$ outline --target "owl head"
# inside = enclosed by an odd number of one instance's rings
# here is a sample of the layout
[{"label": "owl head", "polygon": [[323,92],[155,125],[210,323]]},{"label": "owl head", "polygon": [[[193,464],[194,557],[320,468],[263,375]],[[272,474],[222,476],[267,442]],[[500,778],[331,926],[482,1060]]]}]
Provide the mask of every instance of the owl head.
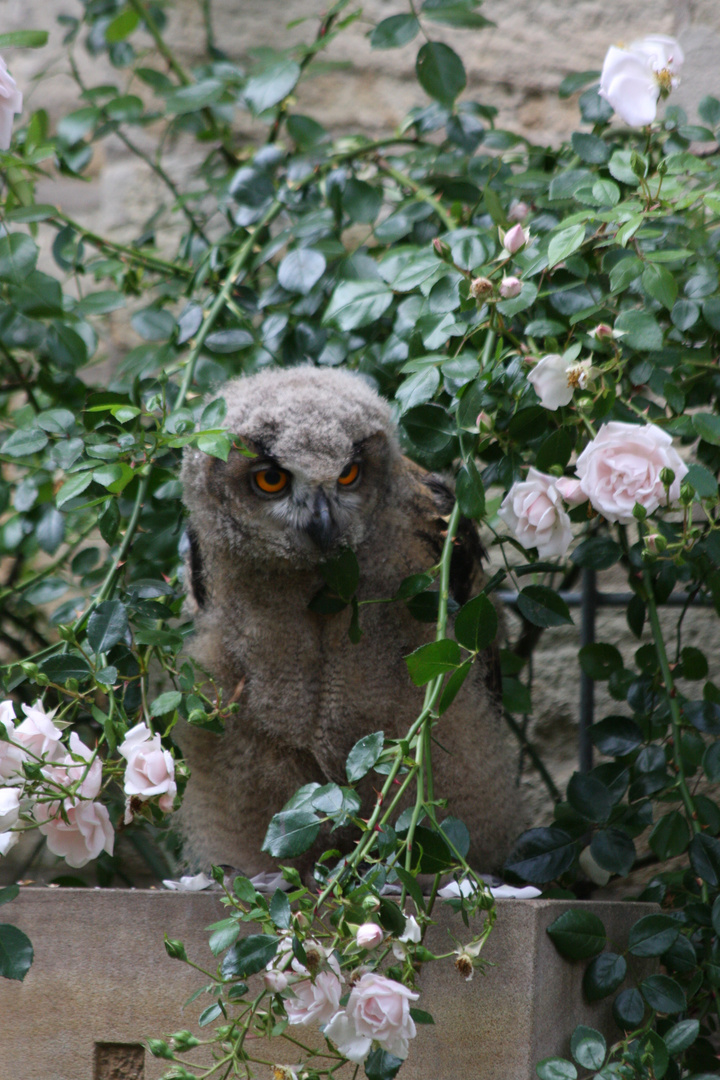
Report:
[{"label": "owl head", "polygon": [[297,367],[269,370],[228,382],[219,393],[228,406],[224,425],[253,456],[232,449],[226,463],[194,448],[186,452],[183,465],[184,500],[191,514],[191,529],[245,562],[267,564],[283,560],[295,567],[314,565],[343,546],[357,548],[368,533],[374,516],[391,496],[394,466],[401,457],[388,406],[361,377],[343,370]]}]

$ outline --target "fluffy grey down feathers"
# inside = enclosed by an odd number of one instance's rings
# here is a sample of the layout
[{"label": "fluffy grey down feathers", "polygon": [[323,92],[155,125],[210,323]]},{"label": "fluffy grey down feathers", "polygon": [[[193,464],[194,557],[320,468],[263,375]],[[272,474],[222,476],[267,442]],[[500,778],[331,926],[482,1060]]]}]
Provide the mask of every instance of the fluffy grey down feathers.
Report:
[{"label": "fluffy grey down feathers", "polygon": [[[360,565],[359,599],[391,598],[404,578],[437,563],[452,497],[444,483],[402,457],[387,404],[358,376],[345,371],[302,367],[264,372],[229,382],[221,392],[227,403],[225,426],[258,456],[247,458],[233,449],[226,464],[195,449],[186,451],[182,474],[189,517],[191,603],[196,609],[192,654],[214,677],[226,700],[234,696],[239,706],[221,737],[186,725],[178,736],[192,772],[182,812],[187,858],[198,867],[222,861],[249,875],[273,868],[273,859],[260,851],[270,818],[303,783],[345,783],[345,758],[358,738],[382,729],[388,737],[402,737],[419,712],[423,694],[409,680],[404,656],[434,637],[434,625],[415,620],[402,602],[361,607],[362,640],[353,645],[348,636],[349,608],[333,616],[311,612],[307,605],[322,584],[318,563],[342,545],[354,549]],[[455,701],[436,726],[433,768],[437,795],[448,798],[448,812],[464,820],[471,833],[471,863],[484,870],[498,868],[523,823],[515,760],[502,720],[496,655],[490,650],[478,660]],[[481,587],[480,546],[474,525],[464,521],[453,561],[451,588],[461,604]],[[360,786],[367,817],[378,778],[370,776]]]}]

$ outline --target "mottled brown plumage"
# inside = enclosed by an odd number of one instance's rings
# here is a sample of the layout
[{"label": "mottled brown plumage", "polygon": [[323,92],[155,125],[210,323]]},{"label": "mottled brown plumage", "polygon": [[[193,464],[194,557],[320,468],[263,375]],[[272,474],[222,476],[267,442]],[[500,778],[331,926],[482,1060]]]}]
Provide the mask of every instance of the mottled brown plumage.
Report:
[{"label": "mottled brown plumage", "polygon": [[[348,637],[349,608],[333,616],[311,612],[307,605],[322,584],[318,563],[341,546],[351,546],[359,559],[361,600],[392,597],[403,579],[437,563],[452,497],[446,485],[401,455],[387,404],[360,377],[344,371],[300,367],[233,380],[221,392],[228,404],[225,425],[258,455],[250,458],[232,450],[227,464],[193,449],[186,452],[182,475],[191,541],[190,586],[197,607],[192,655],[212,673],[228,698],[237,692],[239,711],[229,718],[222,737],[186,725],[179,737],[192,772],[182,811],[189,858],[199,864],[230,863],[249,875],[272,868],[274,862],[260,850],[270,818],[301,784],[345,781],[345,758],[357,739],[381,728],[388,737],[402,737],[419,712],[423,694],[410,681],[403,657],[434,637],[434,625],[415,620],[402,602],[361,607],[362,640],[353,645]],[[471,831],[471,862],[485,871],[498,867],[522,824],[513,755],[502,720],[495,653],[480,657],[457,698],[436,727],[433,760],[436,794],[449,800],[448,811],[463,820]],[[474,524],[464,522],[453,561],[451,588],[461,603],[479,589],[481,545]],[[370,808],[373,778],[361,789]],[[259,484],[276,487],[286,476],[282,490],[264,493]]]}]

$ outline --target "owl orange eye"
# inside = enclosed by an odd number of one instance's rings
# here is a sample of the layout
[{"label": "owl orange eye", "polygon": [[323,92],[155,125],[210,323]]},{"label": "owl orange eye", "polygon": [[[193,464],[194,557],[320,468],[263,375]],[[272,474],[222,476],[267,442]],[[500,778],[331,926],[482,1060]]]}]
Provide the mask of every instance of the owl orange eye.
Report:
[{"label": "owl orange eye", "polygon": [[350,486],[358,479],[360,472],[360,465],[356,462],[348,465],[345,468],[338,477],[338,483],[344,486]]},{"label": "owl orange eye", "polygon": [[286,487],[289,478],[288,473],[283,470],[276,467],[270,467],[252,474],[253,481],[259,490],[267,494],[276,494],[282,491]]}]

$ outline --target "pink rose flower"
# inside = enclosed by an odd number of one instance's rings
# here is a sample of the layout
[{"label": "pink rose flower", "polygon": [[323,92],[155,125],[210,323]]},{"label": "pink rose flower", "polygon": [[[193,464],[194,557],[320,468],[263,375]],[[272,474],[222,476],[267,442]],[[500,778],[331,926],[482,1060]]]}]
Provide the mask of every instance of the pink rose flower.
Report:
[{"label": "pink rose flower", "polygon": [[112,855],[114,843],[114,835],[107,808],[103,805],[94,801],[64,800],[66,820],[61,816],[58,803],[37,803],[35,810],[36,819],[43,822],[39,829],[46,837],[48,847],[51,852],[64,858],[71,867],[78,868],[98,857],[103,850]]},{"label": "pink rose flower", "polygon": [[415,1038],[416,1028],[410,1014],[410,1002],[418,999],[419,995],[396,981],[375,973],[366,973],[356,984],[351,992],[346,1011],[357,1037],[370,1043],[374,1040],[378,1042],[381,1048],[400,1058],[407,1057],[410,1039]]},{"label": "pink rose flower", "polygon": [[375,949],[383,940],[384,936],[382,928],[378,925],[374,923],[366,923],[358,927],[356,934],[356,940],[358,947],[366,949]]},{"label": "pink rose flower", "polygon": [[522,546],[528,549],[536,547],[541,558],[561,556],[567,551],[572,539],[570,520],[562,506],[555,479],[531,467],[525,481],[515,482],[501,504],[498,515],[510,529]]},{"label": "pink rose flower", "polygon": [[[649,515],[662,505],[675,502],[679,499],[680,483],[689,470],[672,445],[672,437],[654,424],[634,424],[617,421],[612,421],[604,425],[578,458],[576,469],[581,488],[596,511],[610,521],[628,524],[633,521],[633,507],[638,502]],[[675,476],[667,495],[660,474],[664,468],[672,469]]]},{"label": "pink rose flower", "polygon": [[124,790],[126,795],[148,799],[159,794],[158,806],[165,812],[171,812],[177,788],[174,778],[174,761],[171,753],[162,747],[159,734],[152,734],[143,722],[130,729],[118,751],[127,761],[124,780]]},{"label": "pink rose flower", "polygon": [[95,799],[100,792],[102,781],[102,762],[82,741],[75,731],[70,734],[70,754],[65,754],[64,759],[42,768],[43,775],[52,782],[49,791],[56,790],[55,784],[67,788],[78,783],[77,796],[84,799]]},{"label": "pink rose flower", "polygon": [[507,299],[515,297],[520,294],[522,287],[522,281],[518,278],[514,276],[504,276],[499,286],[499,292],[502,298]]},{"label": "pink rose flower", "polygon": [[66,754],[63,760],[46,766],[42,771],[49,782],[50,792],[59,785],[65,788],[78,784],[75,796],[63,796],[56,801],[36,802],[33,812],[51,852],[64,858],[70,866],[77,868],[96,858],[104,850],[112,854],[114,843],[114,835],[107,808],[94,800],[100,792],[102,781],[102,765],[100,760],[80,739],[76,732],[72,732],[70,738],[70,754]]},{"label": "pink rose flower", "polygon": [[62,731],[53,724],[52,720],[55,710],[46,713],[41,702],[37,701],[34,705],[30,706],[23,704],[22,708],[27,718],[17,726],[13,739],[37,758],[45,758],[51,761],[57,761],[65,755],[65,749],[61,742]]},{"label": "pink rose flower", "polygon": [[334,971],[320,971],[313,980],[309,978],[294,982],[290,989],[292,995],[284,998],[285,1008],[290,1025],[327,1024],[338,1011],[340,1007],[340,998],[342,994],[342,985],[337,973],[339,969],[335,960]]},{"label": "pink rose flower", "polygon": [[9,73],[5,62],[0,56],[0,150],[7,150],[10,146],[12,131],[13,115],[22,112],[23,95],[18,89],[15,81]]},{"label": "pink rose flower", "polygon": [[519,222],[505,232],[502,228],[498,228],[500,240],[506,252],[511,255],[515,254],[528,244],[530,240],[530,232],[529,228],[524,228]]}]

